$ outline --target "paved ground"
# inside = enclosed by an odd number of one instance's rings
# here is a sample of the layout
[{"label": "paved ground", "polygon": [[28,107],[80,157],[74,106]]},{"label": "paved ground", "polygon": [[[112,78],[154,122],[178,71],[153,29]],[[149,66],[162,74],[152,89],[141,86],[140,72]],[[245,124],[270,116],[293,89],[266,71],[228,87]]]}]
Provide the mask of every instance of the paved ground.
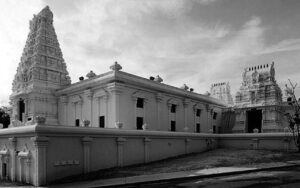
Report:
[{"label": "paved ground", "polygon": [[120,178],[145,175],[160,174],[164,173],[185,172],[202,169],[209,169],[219,167],[243,167],[258,168],[262,166],[266,166],[270,163],[278,163],[291,160],[300,160],[300,153],[287,153],[275,151],[255,150],[245,150],[223,149],[217,149],[210,151],[196,154],[192,154],[185,156],[177,157],[156,162],[151,163],[144,165],[137,165],[128,167],[120,168],[115,168],[106,170],[102,170],[95,172],[89,174],[85,176],[75,176],[66,178],[58,183],[65,183],[77,181],[82,181],[101,180],[115,178]]},{"label": "paved ground", "polygon": [[263,171],[244,174],[232,175],[219,177],[209,178],[202,178],[191,180],[172,180],[163,182],[139,184],[128,186],[118,186],[121,187],[127,188],[136,187],[141,187],[145,188],[152,187],[160,188],[173,187],[194,187],[217,188],[242,188],[240,187],[247,188],[263,188],[270,187],[291,188],[295,188],[300,187],[300,167],[286,167],[288,168],[276,169],[278,170]]}]

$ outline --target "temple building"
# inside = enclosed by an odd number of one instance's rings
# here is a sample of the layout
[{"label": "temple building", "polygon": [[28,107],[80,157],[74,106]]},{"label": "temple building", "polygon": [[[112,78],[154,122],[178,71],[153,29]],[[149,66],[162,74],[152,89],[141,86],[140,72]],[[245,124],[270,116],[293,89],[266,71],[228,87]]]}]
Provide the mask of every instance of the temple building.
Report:
[{"label": "temple building", "polygon": [[[45,185],[68,176],[80,175],[104,169],[147,163],[172,157],[187,154],[206,151],[222,146],[240,147],[248,150],[250,146],[257,149],[272,145],[276,141],[277,145],[271,148],[278,149],[279,144],[284,149],[288,148],[291,139],[286,139],[285,132],[274,141],[273,135],[267,138],[264,134],[246,134],[224,135],[210,134],[237,132],[237,133],[282,131],[284,126],[279,110],[283,108],[281,90],[276,82],[274,63],[244,69],[242,86],[236,96],[235,107],[231,96],[229,83],[212,84],[211,94],[204,95],[196,93],[185,84],[181,87],[176,87],[165,84],[160,76],[145,78],[122,71],[122,67],[118,62],[114,62],[106,73],[98,74],[90,70],[85,77],[80,77],[78,82],[72,84],[67,69],[53,25],[53,15],[48,6],[35,15],[30,22],[30,32],[13,81],[12,93],[10,97],[11,105],[11,123],[8,129],[0,129],[0,179],[23,182],[37,186]],[[286,109],[292,110],[290,106]]]},{"label": "temple building", "polygon": [[82,76],[77,83],[71,84],[70,79],[57,38],[53,24],[53,14],[47,6],[39,14],[34,16],[30,23],[30,30],[17,72],[13,84],[13,92],[10,97],[13,111],[12,114],[12,126],[30,125],[36,121],[36,117],[45,119],[46,124],[61,126],[83,126],[105,128],[111,128],[120,127],[133,130],[142,129],[172,131],[199,132],[207,132],[212,131],[217,132],[220,123],[222,108],[227,105],[223,102],[214,98],[196,93],[192,90],[188,90],[188,86],[178,88],[164,84],[162,79],[158,76],[155,78],[147,79],[121,71],[122,67],[116,62],[110,67],[111,71],[98,75],[91,71],[87,74],[85,80]]},{"label": "temple building", "polygon": [[233,99],[231,94],[229,82],[223,82],[219,83],[216,83],[211,85],[211,89],[210,91],[211,97],[213,97],[223,101],[229,106],[233,106],[234,104]]},{"label": "temple building", "polygon": [[239,90],[236,94],[235,99],[235,111],[236,121],[232,132],[246,132],[251,133],[255,129],[259,132],[277,132],[283,130],[282,119],[282,115],[280,112],[282,109],[282,93],[280,88],[276,82],[275,76],[275,72],[274,61],[270,64],[260,65],[252,67],[245,68],[242,76],[242,84]]}]

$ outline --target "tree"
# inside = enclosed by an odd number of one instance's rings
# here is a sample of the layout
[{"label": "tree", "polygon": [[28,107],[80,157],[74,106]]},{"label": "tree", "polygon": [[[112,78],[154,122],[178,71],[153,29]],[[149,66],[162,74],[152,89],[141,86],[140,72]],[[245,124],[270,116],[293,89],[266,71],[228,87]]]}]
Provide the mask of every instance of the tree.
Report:
[{"label": "tree", "polygon": [[6,107],[0,107],[0,123],[3,124],[3,128],[7,128],[10,123],[10,117],[8,113],[7,112],[8,108]]},{"label": "tree", "polygon": [[293,112],[292,114],[288,113],[283,114],[288,118],[289,126],[289,128],[293,135],[293,139],[295,144],[298,149],[299,153],[300,151],[300,129],[299,131],[300,125],[300,119],[299,115],[300,111],[299,101],[296,98],[295,93],[295,89],[297,85],[297,84],[294,85],[289,79],[290,87],[286,84],[286,88],[285,90],[287,97],[288,95],[287,100],[288,105],[292,106],[293,108]]}]

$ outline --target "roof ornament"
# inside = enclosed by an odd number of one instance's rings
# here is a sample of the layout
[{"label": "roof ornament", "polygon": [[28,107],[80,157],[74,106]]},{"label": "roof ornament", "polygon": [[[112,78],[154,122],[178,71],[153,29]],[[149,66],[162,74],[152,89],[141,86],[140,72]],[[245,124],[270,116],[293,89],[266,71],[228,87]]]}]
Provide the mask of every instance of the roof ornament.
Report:
[{"label": "roof ornament", "polygon": [[186,84],[184,84],[179,88],[186,90],[190,89],[189,88]]},{"label": "roof ornament", "polygon": [[122,66],[119,64],[118,64],[117,60],[111,67],[110,65],[110,69],[114,71],[118,71],[122,69]]},{"label": "roof ornament", "polygon": [[92,70],[85,76],[89,79],[92,78],[96,76],[96,75]]},{"label": "roof ornament", "polygon": [[163,80],[158,74],[154,80],[155,81],[156,81],[160,83],[164,81]]}]

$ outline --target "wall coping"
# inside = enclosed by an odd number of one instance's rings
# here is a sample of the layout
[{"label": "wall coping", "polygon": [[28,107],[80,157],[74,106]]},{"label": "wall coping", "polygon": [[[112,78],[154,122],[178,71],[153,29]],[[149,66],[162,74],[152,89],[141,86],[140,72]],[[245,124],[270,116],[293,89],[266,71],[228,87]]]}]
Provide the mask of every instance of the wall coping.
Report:
[{"label": "wall coping", "polygon": [[196,133],[161,131],[127,130],[114,129],[90,127],[61,126],[51,125],[40,125],[34,124],[36,125],[31,125],[19,127],[15,127],[3,129],[0,129],[0,136],[11,135],[24,135],[28,134],[33,135],[40,135],[44,136],[49,135],[55,135],[60,136],[58,135],[71,136],[113,136],[120,137],[118,136],[129,137],[170,137],[168,138],[177,137],[181,137],[185,138],[188,137],[201,138],[205,139],[205,138],[228,139],[247,139],[252,138],[265,139],[283,137],[292,137],[292,133],[245,133],[223,134],[201,133]]}]

